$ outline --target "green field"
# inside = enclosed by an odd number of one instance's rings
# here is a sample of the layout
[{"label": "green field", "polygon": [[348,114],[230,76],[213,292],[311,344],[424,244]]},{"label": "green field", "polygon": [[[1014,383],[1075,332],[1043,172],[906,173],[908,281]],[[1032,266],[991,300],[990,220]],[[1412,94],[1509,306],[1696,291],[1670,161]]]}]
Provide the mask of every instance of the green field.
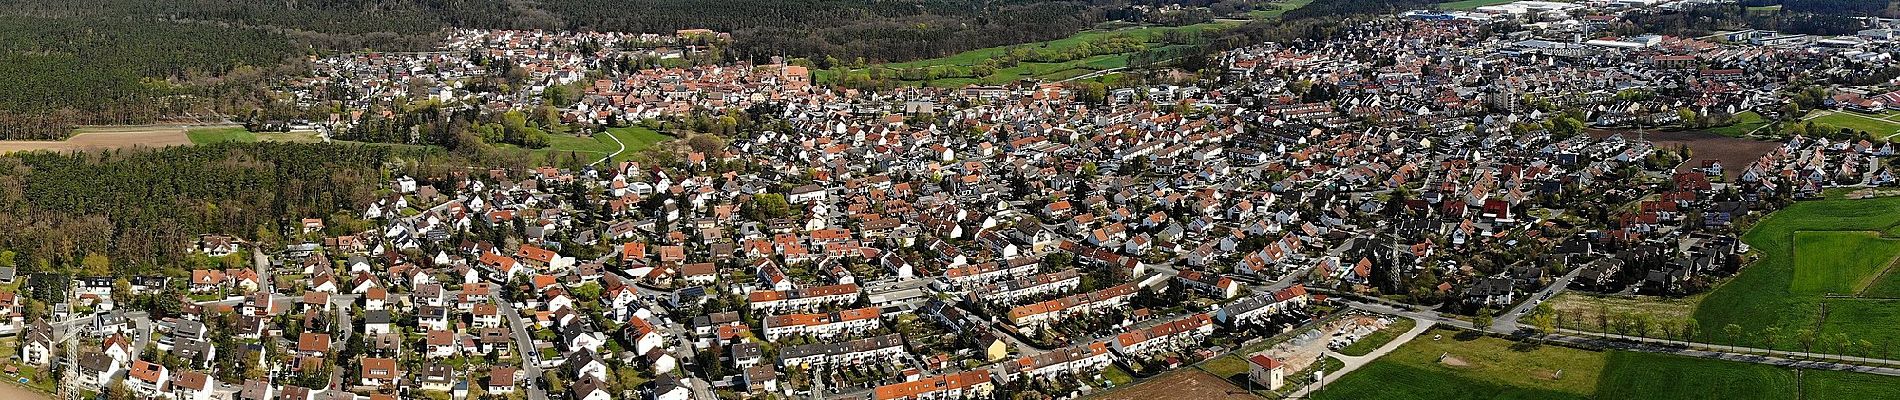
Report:
[{"label": "green field", "polygon": [[1809,370],[1803,372],[1801,384],[1804,399],[1846,399],[1869,400],[1900,400],[1900,390],[1896,390],[1896,382],[1899,378],[1847,372]]},{"label": "green field", "polygon": [[623,161],[631,158],[639,152],[660,143],[674,138],[645,127],[633,126],[632,127],[610,128],[605,132],[588,137],[554,134],[550,134],[549,146],[531,151],[531,160],[536,162],[545,160],[549,157],[566,157],[570,154],[583,158],[587,162],[592,162],[615,152],[622,145],[615,143],[614,138],[618,138],[625,146],[625,151],[614,157],[613,161]]},{"label": "green field", "polygon": [[1900,271],[1895,271],[1889,270],[1885,275],[1879,278],[1871,285],[1866,289],[1860,293],[1861,296],[1871,298],[1896,299],[1900,299]]},{"label": "green field", "polygon": [[1458,1],[1443,2],[1438,4],[1439,9],[1448,10],[1469,10],[1485,6],[1510,3],[1518,0],[1462,0]]},{"label": "green field", "polygon": [[1587,399],[1594,391],[1605,361],[1602,353],[1552,346],[1541,346],[1531,349],[1516,347],[1516,342],[1488,337],[1460,340],[1454,331],[1440,329],[1427,332],[1387,355],[1341,378],[1312,397],[1319,399]]},{"label": "green field", "polygon": [[257,136],[242,127],[224,127],[222,128],[194,128],[187,131],[188,138],[194,144],[200,145],[225,142],[258,142]]},{"label": "green field", "polygon": [[1881,115],[1873,115],[1848,112],[1827,112],[1826,114],[1808,119],[1816,124],[1837,129],[1842,128],[1868,132],[1878,138],[1882,138],[1900,131],[1900,122],[1895,122],[1883,119]]},{"label": "green field", "polygon": [[[898,76],[898,71],[914,69],[938,71],[939,78],[924,80],[899,80],[903,83],[914,85],[925,84],[938,87],[960,87],[970,85],[996,85],[1027,79],[1047,81],[1060,81],[1079,77],[1100,71],[1126,67],[1136,52],[1093,55],[1085,58],[1061,62],[1021,62],[1014,66],[997,69],[989,75],[978,77],[971,70],[989,60],[1005,58],[1014,49],[1026,49],[1032,51],[1059,52],[1068,51],[1101,40],[1122,37],[1141,41],[1150,49],[1187,49],[1187,45],[1167,43],[1168,35],[1179,33],[1194,33],[1229,28],[1241,24],[1236,20],[1218,20],[1214,22],[1175,27],[1159,26],[1122,26],[1084,31],[1062,39],[1018,45],[994,47],[972,50],[944,57],[913,61],[881,64],[842,72],[854,77],[869,77],[873,68],[885,76]],[[1276,19],[1286,11],[1303,7],[1315,0],[1285,0],[1278,3],[1279,9],[1253,11],[1248,14],[1249,19]],[[837,82],[842,78],[837,70],[814,70],[814,79],[820,82]]]},{"label": "green field", "polygon": [[1711,133],[1733,137],[1742,137],[1755,130],[1763,126],[1769,125],[1770,121],[1765,120],[1761,115],[1752,111],[1746,111],[1735,115],[1735,123],[1727,126],[1709,128],[1707,131]]},{"label": "green field", "polygon": [[[1877,346],[1894,343],[1900,339],[1900,327],[1894,326],[1894,321],[1900,321],[1900,300],[1850,299],[1828,299],[1826,303],[1827,316],[1819,331],[1823,338],[1834,338],[1842,334],[1853,340],[1865,340]],[[1883,354],[1884,348],[1875,347],[1873,356],[1885,358],[1893,358],[1894,354]],[[1848,354],[1863,355],[1866,349],[1855,347],[1848,350]]]},{"label": "green field", "polygon": [[1789,289],[1790,293],[1801,295],[1819,295],[1856,293],[1865,287],[1900,254],[1900,241],[1880,237],[1878,232],[1829,231],[1817,232],[1798,232],[1793,235],[1794,247],[1794,274]]},{"label": "green field", "polygon": [[1290,0],[1278,3],[1278,8],[1273,10],[1258,10],[1249,12],[1248,17],[1255,19],[1263,19],[1278,18],[1287,11],[1300,8],[1315,1],[1313,0]]},{"label": "green field", "polygon": [[1349,356],[1363,356],[1375,350],[1415,327],[1417,322],[1409,318],[1399,318],[1390,325],[1338,350],[1339,353]]},{"label": "green field", "polygon": [[[1820,320],[1820,307],[1824,291],[1852,288],[1853,282],[1865,282],[1870,276],[1869,268],[1883,260],[1839,260],[1841,252],[1892,241],[1867,237],[1851,240],[1844,239],[1867,231],[1886,232],[1900,225],[1900,196],[1861,200],[1834,199],[1800,202],[1766,217],[1743,236],[1743,240],[1760,253],[1761,259],[1711,292],[1699,303],[1693,315],[1701,327],[1699,341],[1727,344],[1731,339],[1718,333],[1729,324],[1738,325],[1748,337],[1743,344],[1763,346],[1762,334],[1767,327],[1778,327],[1787,332],[1824,325]],[[1837,315],[1828,319],[1844,332],[1900,325],[1900,319],[1869,314],[1866,320],[1847,320]],[[1869,250],[1868,257],[1892,256],[1892,250]],[[1821,255],[1820,260],[1796,260],[1796,253]],[[1822,231],[1854,231],[1845,235],[1814,235]],[[1790,340],[1781,340],[1777,347],[1791,349],[1797,346]],[[1824,238],[1819,242],[1810,242],[1809,238]],[[1875,288],[1890,287],[1884,281]]]},{"label": "green field", "polygon": [[[1596,398],[1608,399],[1795,399],[1795,373],[1791,370],[1767,365],[1724,361],[1647,353],[1623,352],[1610,352],[1608,365],[1597,388]],[[1900,382],[1889,379],[1886,385],[1893,385]]]},{"label": "green field", "polygon": [[[1900,378],[1858,373],[1808,370],[1799,375],[1793,370],[1768,365],[1636,352],[1596,352],[1556,346],[1532,346],[1489,337],[1472,340],[1455,339],[1451,330],[1434,330],[1340,379],[1314,395],[1313,399],[1363,400],[1490,399],[1680,399],[1767,400],[1822,399],[1893,399],[1900,395]],[[1436,333],[1444,337],[1436,342],[1429,338]],[[1797,388],[1806,392],[1797,397]]]},{"label": "green field", "polygon": [[[1021,45],[984,48],[939,58],[879,65],[845,72],[854,76],[868,77],[872,68],[887,76],[898,76],[897,70],[916,69],[933,69],[941,72],[943,77],[927,81],[919,80],[904,80],[908,84],[925,84],[941,87],[958,87],[975,84],[1001,84],[1026,79],[1056,81],[1068,79],[1103,70],[1126,67],[1133,53],[1102,54],[1063,62],[1021,62],[1014,66],[997,69],[988,76],[973,77],[972,68],[992,59],[1004,58],[1012,49],[1021,48],[1033,51],[1063,52],[1100,40],[1122,37],[1143,41],[1151,48],[1177,46],[1165,43],[1166,36],[1174,32],[1195,33],[1234,26],[1232,22],[1211,22],[1178,27],[1133,27],[1085,31],[1062,39]],[[832,82],[839,79],[837,71],[820,70],[814,73],[817,81]]]}]

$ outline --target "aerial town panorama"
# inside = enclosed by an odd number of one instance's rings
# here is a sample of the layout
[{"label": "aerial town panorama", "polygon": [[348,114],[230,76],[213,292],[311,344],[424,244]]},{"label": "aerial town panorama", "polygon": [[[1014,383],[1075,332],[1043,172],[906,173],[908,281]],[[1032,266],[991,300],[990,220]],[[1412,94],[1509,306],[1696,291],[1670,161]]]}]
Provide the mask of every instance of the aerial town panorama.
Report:
[{"label": "aerial town panorama", "polygon": [[0,398],[29,400],[1204,399],[1841,399],[1900,400],[1900,170],[1900,59],[1900,0],[929,0],[886,2],[723,0],[341,0],[274,2],[227,0],[0,0],[0,285]]}]

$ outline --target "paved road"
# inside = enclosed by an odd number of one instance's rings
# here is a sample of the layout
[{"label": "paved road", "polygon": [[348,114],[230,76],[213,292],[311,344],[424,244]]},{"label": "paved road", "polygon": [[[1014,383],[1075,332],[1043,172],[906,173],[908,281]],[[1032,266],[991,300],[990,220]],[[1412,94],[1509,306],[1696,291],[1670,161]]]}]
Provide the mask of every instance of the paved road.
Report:
[{"label": "paved road", "polygon": [[1395,338],[1386,344],[1363,356],[1348,356],[1328,350],[1325,355],[1339,359],[1344,363],[1344,367],[1338,371],[1324,376],[1321,382],[1316,385],[1309,385],[1291,394],[1288,398],[1306,398],[1315,388],[1321,388],[1343,376],[1395,350],[1400,346],[1412,340],[1432,327],[1435,323],[1434,321],[1416,318],[1412,318],[1416,321],[1414,328]]},{"label": "paved road", "polygon": [[605,133],[603,133],[615,141],[619,147],[619,149],[597,161],[593,164],[601,164],[605,163],[626,150],[626,146],[624,144],[616,135]]},{"label": "paved road", "polygon": [[493,292],[490,299],[496,303],[503,319],[512,331],[523,362],[522,371],[526,376],[518,382],[518,386],[526,388],[529,400],[548,400],[547,394],[544,388],[537,381],[542,375],[542,371],[537,364],[539,354],[533,344],[533,339],[525,328],[523,319],[510,302],[500,297],[499,292]]},{"label": "paved road", "polygon": [[1566,289],[1569,285],[1584,269],[1580,267],[1572,268],[1570,272],[1560,277],[1541,290],[1530,295],[1531,297],[1522,302],[1517,306],[1494,319],[1490,330],[1496,332],[1516,332],[1520,327],[1519,320],[1527,312],[1546,299],[1554,297]]}]

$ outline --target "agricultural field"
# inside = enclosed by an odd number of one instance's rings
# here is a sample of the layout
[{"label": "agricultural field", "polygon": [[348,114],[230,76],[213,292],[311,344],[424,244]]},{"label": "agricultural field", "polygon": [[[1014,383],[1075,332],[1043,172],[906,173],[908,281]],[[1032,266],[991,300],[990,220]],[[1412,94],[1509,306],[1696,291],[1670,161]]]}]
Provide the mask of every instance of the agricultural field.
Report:
[{"label": "agricultural field", "polygon": [[1810,370],[1801,372],[1802,399],[1848,399],[1871,400],[1900,400],[1900,378],[1836,371],[1827,371]]},{"label": "agricultural field", "polygon": [[1878,278],[1869,286],[1859,294],[1863,297],[1869,298],[1892,299],[1900,299],[1900,272],[1890,268],[1884,275]]},{"label": "agricultural field", "polygon": [[1608,363],[1597,388],[1596,397],[1606,399],[1795,399],[1796,377],[1792,370],[1768,365],[1712,360],[1679,356],[1630,352],[1610,352],[1608,356]]},{"label": "agricultural field", "polygon": [[[1702,298],[1693,315],[1706,335],[1701,341],[1716,339],[1714,333],[1731,324],[1739,326],[1748,337],[1744,344],[1758,346],[1770,345],[1761,339],[1767,327],[1777,327],[1786,333],[1819,326],[1826,330],[1850,333],[1900,324],[1900,316],[1875,312],[1847,302],[1831,307],[1827,321],[1821,321],[1823,295],[1830,291],[1853,293],[1865,291],[1871,286],[1883,291],[1891,284],[1871,282],[1892,259],[1895,249],[1879,249],[1896,242],[1863,232],[1886,232],[1900,225],[1900,196],[1859,200],[1832,199],[1799,202],[1765,218],[1743,236],[1743,240],[1761,254],[1761,259]],[[1846,260],[1838,254],[1859,254],[1873,259]],[[1773,346],[1792,350],[1794,341],[1782,340]],[[1865,311],[1851,318],[1835,310],[1851,313]],[[1824,255],[1812,260],[1804,254]],[[1849,232],[1836,234],[1816,234],[1821,232]]]},{"label": "agricultural field", "polygon": [[1794,245],[1794,276],[1789,288],[1790,293],[1805,295],[1846,294],[1857,292],[1871,283],[1900,253],[1900,241],[1881,237],[1879,232],[1865,231],[1814,231],[1810,232],[1796,232],[1793,237]]},{"label": "agricultural field", "polygon": [[1835,298],[1824,301],[1826,317],[1819,330],[1820,337],[1835,341],[1843,335],[1857,343],[1847,349],[1848,354],[1860,355],[1870,353],[1875,356],[1886,358],[1895,358],[1894,349],[1889,346],[1900,339],[1900,329],[1894,325],[1895,321],[1900,321],[1900,300]]},{"label": "agricultural field", "polygon": [[60,141],[0,141],[0,154],[18,151],[44,150],[57,151],[110,149],[141,147],[161,147],[192,144],[182,127],[167,125],[150,125],[148,126],[122,126],[81,128],[70,138]]},{"label": "agricultural field", "polygon": [[[1793,400],[1798,399],[1893,399],[1900,390],[1900,378],[1837,371],[1797,371],[1767,365],[1638,352],[1597,352],[1549,345],[1538,346],[1485,337],[1463,341],[1448,330],[1435,330],[1407,344],[1391,354],[1348,374],[1311,397],[1315,399],[1364,400],[1395,399],[1733,399]],[[1430,335],[1442,335],[1441,340],[1430,340]]]}]

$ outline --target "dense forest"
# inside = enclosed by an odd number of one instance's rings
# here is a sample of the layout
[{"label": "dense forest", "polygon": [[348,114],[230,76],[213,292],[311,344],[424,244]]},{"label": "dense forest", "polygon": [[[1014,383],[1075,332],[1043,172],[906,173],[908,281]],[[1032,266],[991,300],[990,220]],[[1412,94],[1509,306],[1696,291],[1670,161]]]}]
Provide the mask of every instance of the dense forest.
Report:
[{"label": "dense forest", "polygon": [[436,148],[262,142],[60,154],[36,152],[0,156],[0,247],[19,265],[27,272],[51,272],[85,264],[81,260],[109,258],[113,274],[172,273],[194,261],[190,252],[201,233],[225,234],[278,245],[303,217],[345,221],[335,214],[353,215],[379,197],[381,184],[395,173],[437,180],[470,166],[524,168],[525,160],[520,153],[499,153],[485,147],[446,151]]},{"label": "dense forest", "polygon": [[[1681,11],[1635,14],[1627,17],[1628,22],[1612,26],[1612,33],[1624,35],[1644,33],[1658,33],[1686,36],[1700,36],[1721,30],[1762,29],[1801,34],[1832,35],[1852,34],[1868,26],[1858,19],[1865,16],[1900,16],[1900,1],[1858,0],[1743,0],[1733,4],[1704,5]],[[1748,7],[1782,6],[1779,11],[1751,12]]]},{"label": "dense forest", "polygon": [[[219,106],[216,99],[238,103],[249,97],[242,91],[227,90],[242,79],[262,77],[256,66],[279,66],[299,52],[285,36],[257,30],[230,28],[206,24],[166,23],[143,23],[87,18],[44,18],[0,15],[0,86],[8,89],[0,91],[0,139],[55,139],[63,137],[72,124],[147,124],[161,117],[210,113]],[[239,79],[218,79],[240,69]]]},{"label": "dense forest", "polygon": [[371,201],[381,180],[380,168],[390,156],[388,147],[305,144],[223,144],[169,148],[156,151],[133,150],[67,154],[36,152],[0,157],[0,234],[0,246],[19,252],[24,258],[63,266],[90,254],[107,254],[118,265],[141,270],[181,262],[199,233],[226,233],[246,237],[275,236],[290,218],[327,216],[339,209],[354,209]]}]

